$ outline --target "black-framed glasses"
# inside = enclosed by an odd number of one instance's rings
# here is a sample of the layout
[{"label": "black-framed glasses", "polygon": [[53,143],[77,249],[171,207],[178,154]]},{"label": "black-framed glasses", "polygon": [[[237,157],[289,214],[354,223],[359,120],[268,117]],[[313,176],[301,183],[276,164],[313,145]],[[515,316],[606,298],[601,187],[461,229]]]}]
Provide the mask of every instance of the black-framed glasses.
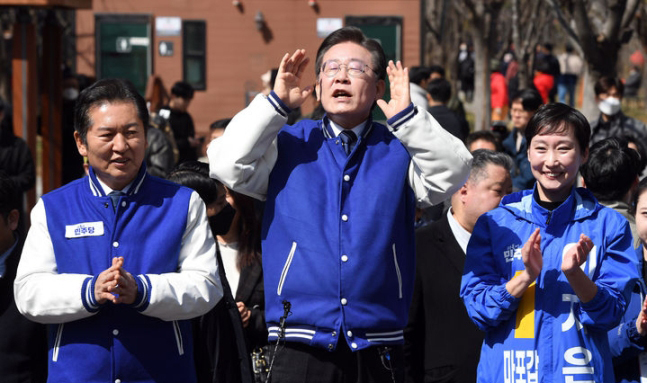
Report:
[{"label": "black-framed glasses", "polygon": [[354,77],[359,77],[366,73],[369,69],[375,72],[375,71],[362,61],[358,60],[350,60],[347,64],[343,64],[337,60],[329,60],[324,62],[321,69],[321,72],[328,77],[331,78],[335,76],[340,72],[342,67],[346,67],[347,72],[349,76]]}]

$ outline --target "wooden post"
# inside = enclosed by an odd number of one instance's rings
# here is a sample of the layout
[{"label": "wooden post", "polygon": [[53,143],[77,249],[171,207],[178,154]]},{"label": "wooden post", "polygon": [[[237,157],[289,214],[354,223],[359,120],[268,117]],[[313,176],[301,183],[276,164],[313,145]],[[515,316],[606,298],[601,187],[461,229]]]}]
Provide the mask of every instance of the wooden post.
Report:
[{"label": "wooden post", "polygon": [[62,182],[62,102],[62,28],[58,26],[51,10],[46,24],[43,28],[42,38],[41,85],[40,93],[42,117],[41,124],[42,150],[41,156],[42,160],[42,193],[46,193],[61,186]]},{"label": "wooden post", "polygon": [[[12,57],[12,85],[13,95],[12,99],[14,130],[15,135],[24,139],[27,143],[38,168],[36,144],[37,132],[38,98],[37,48],[36,33],[36,26],[26,10],[19,12],[18,20],[14,27]],[[30,212],[36,201],[35,187],[26,193],[25,212]],[[28,228],[29,222],[25,222]]]}]

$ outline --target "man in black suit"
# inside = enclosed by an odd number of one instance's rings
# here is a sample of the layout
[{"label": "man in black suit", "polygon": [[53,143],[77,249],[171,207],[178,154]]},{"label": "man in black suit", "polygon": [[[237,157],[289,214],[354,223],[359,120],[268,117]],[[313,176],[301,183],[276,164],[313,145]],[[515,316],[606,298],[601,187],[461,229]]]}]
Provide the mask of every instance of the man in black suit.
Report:
[{"label": "man in black suit", "polygon": [[45,326],[29,321],[19,313],[14,301],[13,285],[24,239],[19,236],[17,230],[20,218],[19,208],[20,194],[17,190],[14,182],[2,172],[0,176],[0,380],[4,383],[32,383],[45,382],[47,375],[47,338]]},{"label": "man in black suit", "polygon": [[405,352],[408,382],[447,382],[474,383],[483,335],[469,319],[459,293],[467,245],[473,228],[480,215],[496,207],[504,195],[512,191],[510,172],[513,166],[512,158],[502,153],[481,149],[473,152],[473,162],[468,180],[451,198],[452,206],[441,219],[417,231],[416,236],[416,253],[417,261],[415,285],[408,326],[405,330]]},{"label": "man in black suit", "polygon": [[447,103],[451,100],[451,85],[445,78],[435,78],[427,86],[428,98],[429,106],[428,111],[439,123],[442,127],[460,140],[464,141],[469,133],[469,126],[466,120],[458,116],[457,114],[447,107]]}]

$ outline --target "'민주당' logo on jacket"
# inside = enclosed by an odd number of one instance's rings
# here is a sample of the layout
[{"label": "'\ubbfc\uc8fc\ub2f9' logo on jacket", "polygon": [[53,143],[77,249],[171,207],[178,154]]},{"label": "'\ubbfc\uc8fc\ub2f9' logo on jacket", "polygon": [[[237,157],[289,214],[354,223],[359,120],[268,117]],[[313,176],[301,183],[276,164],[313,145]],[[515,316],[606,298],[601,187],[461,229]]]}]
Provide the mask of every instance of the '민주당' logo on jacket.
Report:
[{"label": "'\ubbfc\uc8fc\ub2f9' logo on jacket", "polygon": [[84,286],[83,303],[89,311],[97,311],[96,315],[83,319],[56,325],[49,325],[49,382],[66,382],[113,381],[118,377],[130,381],[160,381],[193,382],[195,378],[190,321],[166,321],[140,314],[148,304],[150,283],[143,274],[159,274],[177,271],[178,261],[192,190],[158,178],[146,175],[146,168],[143,164],[127,195],[120,197],[118,212],[114,214],[110,197],[105,195],[92,169],[89,175],[43,196],[49,230],[59,273],[86,274],[96,276],[111,266],[113,257],[124,256],[124,268],[134,276],[138,283],[138,296],[133,306],[107,304],[99,309],[93,295],[92,278],[88,277]]},{"label": "'\ubbfc\uc8fc\ub2f9' logo on jacket", "polygon": [[265,280],[266,314],[270,340],[276,340],[279,333],[278,323],[284,314],[283,301],[291,302],[291,313],[287,319],[286,340],[334,350],[340,337],[344,336],[352,349],[362,349],[373,345],[402,343],[413,287],[415,261],[414,246],[414,226],[415,196],[406,178],[411,157],[400,141],[384,126],[369,120],[358,142],[348,158],[325,120],[321,121],[304,120],[293,126],[285,126],[277,137],[278,158],[270,176],[263,226],[263,263]]},{"label": "'\ubbfc\uc8fc\ub2f9' logo on jacket", "polygon": [[[612,209],[600,206],[588,190],[574,188],[567,200],[552,212],[537,205],[531,189],[505,196],[498,208],[481,216],[476,224],[467,249],[467,257],[460,292],[471,320],[487,334],[482,347],[478,373],[478,382],[614,382],[607,332],[617,325],[624,312],[632,289],[637,277],[635,254],[632,249],[632,236],[626,219]],[[597,294],[587,303],[581,303],[561,269],[562,257],[578,240],[582,233],[590,237],[594,244],[582,269],[597,286]],[[505,288],[506,282],[525,269],[520,250],[536,228],[540,229],[543,266],[540,275],[521,298],[515,298]]]}]

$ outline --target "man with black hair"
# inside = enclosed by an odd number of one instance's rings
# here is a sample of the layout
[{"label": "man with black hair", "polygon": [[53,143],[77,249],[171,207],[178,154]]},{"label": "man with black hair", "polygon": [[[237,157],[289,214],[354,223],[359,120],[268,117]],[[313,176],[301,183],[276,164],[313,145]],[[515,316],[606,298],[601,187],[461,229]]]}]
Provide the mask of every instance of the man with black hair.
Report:
[{"label": "man with black hair", "polygon": [[409,383],[437,382],[475,383],[476,374],[483,334],[471,321],[458,294],[469,240],[477,220],[482,214],[497,207],[503,196],[510,193],[512,188],[510,172],[514,165],[511,158],[503,153],[482,149],[474,151],[469,179],[451,198],[451,208],[438,220],[416,231],[416,277],[408,324],[405,330],[405,356],[407,363],[407,375]]},{"label": "man with black hair", "polygon": [[[408,70],[399,62],[387,62],[383,49],[377,41],[367,38],[357,27],[345,27],[333,32],[324,39],[315,58],[316,87],[305,84],[304,72],[310,60],[302,49],[283,56],[273,91],[267,97],[260,95],[232,119],[223,136],[211,143],[208,151],[211,175],[235,191],[266,201],[263,223],[263,274],[265,279],[266,317],[270,342],[282,343],[271,372],[272,383],[329,382],[402,382],[404,377],[402,344],[413,287],[415,267],[414,230],[415,208],[439,204],[461,186],[468,175],[471,156],[462,143],[442,128],[424,108],[416,107],[410,100]],[[302,120],[292,126],[284,125],[290,110],[302,104],[315,91],[327,114],[321,121]],[[389,127],[371,120],[371,112],[376,104],[384,113]],[[388,74],[392,98],[388,102],[383,99]]]},{"label": "man with black hair", "polygon": [[[28,145],[22,138],[18,137],[14,134],[12,112],[11,106],[0,99],[0,171],[4,171],[6,175],[14,184],[17,191],[21,197],[21,201],[24,194],[35,186],[36,176],[36,170],[32,155]],[[24,235],[26,230],[24,226],[25,219],[23,203],[19,202],[19,207],[21,221],[17,231]]]},{"label": "man with black hair", "polygon": [[428,83],[426,92],[428,93],[428,111],[439,123],[443,128],[463,142],[469,133],[469,125],[465,119],[459,119],[457,115],[446,106],[451,98],[452,93],[451,84],[443,78],[439,78],[433,80]]},{"label": "man with black hair", "polygon": [[45,326],[30,321],[19,313],[14,300],[14,289],[13,284],[23,245],[24,237],[19,234],[17,230],[20,219],[19,207],[20,203],[20,194],[16,189],[13,181],[0,171],[0,334],[0,379],[4,383],[41,383],[46,381],[47,375],[47,336]]},{"label": "man with black hair", "polygon": [[543,57],[547,64],[546,72],[553,77],[553,84],[548,93],[548,102],[555,102],[555,98],[557,94],[557,80],[561,73],[560,65],[559,61],[553,54],[553,43],[544,43],[542,46]]},{"label": "man with black hair", "polygon": [[527,156],[527,143],[525,137],[525,128],[531,118],[543,103],[542,96],[534,89],[528,88],[520,91],[512,100],[511,114],[513,129],[509,135],[503,140],[502,144],[504,151],[512,157],[515,161],[517,173],[513,175],[513,187],[515,191],[523,190],[532,188],[535,182]]},{"label": "man with black hair", "polygon": [[634,118],[629,117],[622,112],[621,105],[624,93],[624,83],[617,77],[602,76],[594,85],[595,97],[596,102],[600,111],[600,116],[596,119],[590,122],[592,131],[591,144],[593,144],[608,137],[631,136],[642,142],[647,142],[647,126],[642,122]]},{"label": "man with black hair", "polygon": [[89,162],[88,175],[42,196],[31,213],[32,225],[27,236],[14,283],[16,306],[28,319],[49,325],[49,355],[48,382],[112,382],[171,383],[196,381],[190,319],[208,312],[223,295],[214,255],[216,248],[204,204],[196,191],[147,174],[144,160],[149,116],[145,101],[131,82],[118,79],[102,79],[80,93],[75,114],[75,138],[78,150]]},{"label": "man with black hair", "polygon": [[[450,98],[446,103],[446,105],[451,111],[455,113],[457,117],[460,121],[464,120],[467,121],[466,118],[465,109],[463,103],[456,94],[457,93],[453,92]],[[436,65],[431,65],[430,67],[431,73],[429,77],[430,81],[437,79],[446,79],[445,74],[445,70],[442,66]],[[469,124],[468,127],[469,130]]]},{"label": "man with black hair", "polygon": [[501,151],[500,147],[500,143],[494,133],[487,130],[483,130],[470,133],[465,140],[465,144],[469,151],[472,152],[479,149],[486,149],[494,151]]},{"label": "man with black hair", "polygon": [[584,186],[589,189],[598,201],[603,205],[614,209],[626,218],[629,222],[636,247],[640,244],[640,239],[637,234],[634,214],[633,216],[630,205],[633,197],[633,193],[639,183],[639,173],[640,159],[637,151],[629,147],[626,140],[616,137],[611,137],[595,143],[591,146],[588,160],[580,169],[583,180]]},{"label": "man with black hair", "polygon": [[201,141],[195,138],[195,129],[193,119],[187,110],[194,96],[194,88],[189,84],[182,81],[178,81],[172,86],[169,105],[162,107],[158,113],[162,117],[167,119],[169,124],[173,131],[177,147],[179,151],[179,155],[178,164],[187,161],[194,161],[198,159],[197,149],[200,145]]},{"label": "man with black hair", "polygon": [[409,69],[410,90],[411,100],[413,104],[422,108],[428,108],[428,98],[427,85],[430,81],[431,69],[428,67],[420,66],[416,66]]}]

